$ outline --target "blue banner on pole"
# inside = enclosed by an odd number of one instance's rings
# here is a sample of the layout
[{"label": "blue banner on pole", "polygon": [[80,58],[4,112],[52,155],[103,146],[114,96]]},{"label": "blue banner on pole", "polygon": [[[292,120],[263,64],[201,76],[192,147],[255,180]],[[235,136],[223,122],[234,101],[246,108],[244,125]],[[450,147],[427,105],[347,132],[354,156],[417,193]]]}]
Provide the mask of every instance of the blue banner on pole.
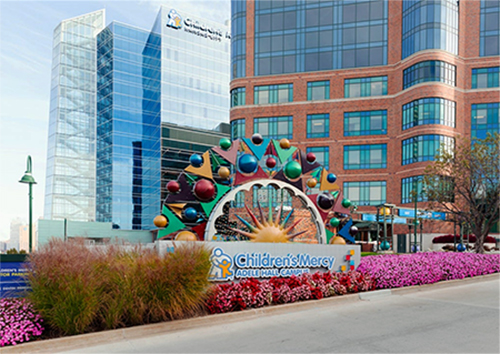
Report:
[{"label": "blue banner on pole", "polygon": [[[372,221],[376,222],[377,220],[375,219],[377,219],[376,215],[370,214],[362,214],[362,220],[365,221]],[[396,224],[407,224],[407,219],[405,218],[398,217],[394,217],[394,221],[392,221]],[[386,216],[386,221],[387,223],[391,223],[391,218],[390,216]],[[381,214],[379,217],[379,222],[383,222],[383,217]]]},{"label": "blue banner on pole", "polygon": [[[423,219],[442,220],[442,221],[446,220],[446,214],[442,212],[436,212],[420,210],[417,210],[417,217]],[[413,209],[399,209],[399,216],[403,217],[414,218],[415,216],[415,210]]]}]

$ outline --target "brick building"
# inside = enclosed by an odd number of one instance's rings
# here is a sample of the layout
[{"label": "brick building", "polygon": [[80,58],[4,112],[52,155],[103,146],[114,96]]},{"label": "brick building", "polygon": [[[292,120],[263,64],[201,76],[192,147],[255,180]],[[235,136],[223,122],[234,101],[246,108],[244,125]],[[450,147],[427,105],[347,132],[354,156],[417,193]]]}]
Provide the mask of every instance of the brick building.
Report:
[{"label": "brick building", "polygon": [[[314,152],[322,164],[337,175],[339,184],[347,197],[362,209],[374,211],[377,204],[389,203],[412,209],[411,193],[416,183],[421,188],[420,176],[442,142],[450,147],[458,135],[483,137],[489,132],[499,132],[500,2],[496,1],[319,1],[250,1],[232,0],[231,107],[232,138],[248,137],[257,132],[268,138],[287,138],[301,149]],[[441,224],[427,223],[425,232],[447,232]],[[425,200],[420,196],[419,209],[425,207]]]}]

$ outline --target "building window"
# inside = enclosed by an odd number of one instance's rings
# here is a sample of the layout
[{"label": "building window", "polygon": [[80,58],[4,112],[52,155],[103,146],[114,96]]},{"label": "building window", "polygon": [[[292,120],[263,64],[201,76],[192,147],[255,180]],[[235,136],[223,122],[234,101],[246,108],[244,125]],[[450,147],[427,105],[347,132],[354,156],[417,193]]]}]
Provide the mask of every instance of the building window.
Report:
[{"label": "building window", "polygon": [[320,138],[329,137],[329,114],[315,114],[311,115],[307,115],[307,138]]},{"label": "building window", "polygon": [[327,146],[324,146],[320,147],[308,147],[306,150],[307,153],[311,153],[310,152],[314,153],[316,157],[316,161],[319,163],[327,170],[329,169],[329,147]]},{"label": "building window", "polygon": [[405,165],[425,161],[432,161],[439,152],[442,143],[449,152],[454,148],[454,138],[440,135],[422,135],[407,139],[402,141],[402,165]]},{"label": "building window", "polygon": [[500,54],[499,41],[500,43],[500,2],[496,0],[481,0],[480,15],[480,56],[494,56]]},{"label": "building window", "polygon": [[286,73],[319,71],[358,67],[387,65],[388,21],[388,2],[383,0],[369,1],[283,1],[255,1],[255,30],[254,63],[255,75],[273,75]]},{"label": "building window", "polygon": [[403,1],[402,26],[402,60],[419,51],[429,49],[441,49],[456,55],[458,54],[458,1],[452,0],[442,0],[438,1]]},{"label": "building window", "polygon": [[433,82],[431,81],[442,82],[454,86],[456,85],[456,66],[447,63],[442,61],[425,61],[416,64],[404,70],[403,75],[403,89],[406,89],[414,85],[424,82]]},{"label": "building window", "polygon": [[235,196],[235,198],[232,202],[232,207],[237,208],[243,208],[245,205],[245,192],[243,191],[239,191]]},{"label": "building window", "polygon": [[344,136],[378,135],[383,134],[387,134],[387,110],[380,110],[378,111],[348,112],[344,112]]},{"label": "building window", "polygon": [[231,107],[245,105],[246,95],[246,88],[244,87],[239,87],[241,88],[236,88],[232,90],[231,91]]},{"label": "building window", "polygon": [[282,84],[280,85],[258,86],[254,87],[254,104],[267,104],[274,103],[293,102],[293,84]]},{"label": "building window", "polygon": [[401,203],[404,204],[414,202],[413,198],[415,187],[415,182],[417,185],[417,190],[418,202],[428,201],[425,197],[423,191],[423,176],[413,176],[411,177],[401,179]]},{"label": "building window", "polygon": [[272,207],[277,207],[281,206],[282,201],[284,206],[292,207],[292,199],[288,191],[284,189],[275,189],[274,187],[270,186],[260,188],[257,186],[253,186],[253,207],[256,208],[258,207],[258,203],[260,203],[260,206],[264,208],[269,206],[271,204]]},{"label": "building window", "polygon": [[316,82],[308,82],[307,85],[307,100],[322,100],[329,99],[330,93],[330,82],[328,81],[318,81]]},{"label": "building window", "polygon": [[379,169],[387,167],[387,144],[374,144],[372,145],[352,145],[344,146],[344,170],[363,169]]},{"label": "building window", "polygon": [[386,202],[386,181],[373,181],[369,182],[343,182],[343,188],[344,196],[348,199],[354,204],[359,206],[374,205],[378,205],[382,204]]},{"label": "building window", "polygon": [[282,117],[254,118],[254,133],[258,133],[262,135],[263,138],[278,139],[286,138],[291,140],[293,137],[293,116],[284,116]]},{"label": "building window", "polygon": [[499,87],[499,71],[500,67],[496,67],[482,68],[476,69],[472,69],[472,89],[489,88]]},{"label": "building window", "polygon": [[245,137],[245,119],[239,119],[231,121],[231,139],[233,140],[243,138]]},{"label": "building window", "polygon": [[493,133],[500,133],[500,118],[499,107],[500,103],[488,103],[486,104],[473,104],[471,107],[471,136],[474,138],[483,139],[487,137],[487,133],[495,134]]},{"label": "building window", "polygon": [[403,110],[402,129],[405,130],[419,125],[438,124],[451,127],[455,127],[456,118],[456,103],[442,98],[425,98],[413,101],[407,104],[403,105]]},{"label": "building window", "polygon": [[378,77],[359,78],[353,79],[344,79],[344,90],[345,98],[366,97],[370,96],[374,96],[387,95],[387,76],[382,76]]},{"label": "building window", "polygon": [[232,1],[231,8],[231,51],[230,49],[231,57],[231,79],[234,79],[246,76],[246,5],[246,1]]}]

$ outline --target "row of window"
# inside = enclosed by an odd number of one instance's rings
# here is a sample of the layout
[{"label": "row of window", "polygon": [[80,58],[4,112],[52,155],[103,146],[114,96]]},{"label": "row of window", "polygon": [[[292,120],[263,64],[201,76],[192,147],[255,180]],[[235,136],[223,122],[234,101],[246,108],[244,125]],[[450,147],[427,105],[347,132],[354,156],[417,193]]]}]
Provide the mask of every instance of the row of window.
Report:
[{"label": "row of window", "polygon": [[[368,182],[343,182],[343,195],[350,200],[354,204],[360,206],[374,206],[386,203],[387,181],[370,181]],[[292,206],[292,199],[288,192],[284,191],[278,191],[270,186],[262,188],[255,186],[252,191],[253,207],[258,207],[257,201],[263,206],[267,206],[271,197],[272,207],[280,206],[283,201],[283,205],[288,206]],[[423,176],[414,176],[401,179],[401,203],[406,204],[414,201],[415,189],[417,190],[418,202],[427,201],[423,191]],[[244,194],[245,193],[241,192],[236,195],[234,207],[242,207],[245,205]]]},{"label": "row of window", "polygon": [[[406,89],[417,84],[424,82],[443,82],[450,85],[455,86],[456,82],[456,67],[443,61],[424,61],[416,64],[404,70],[403,75],[403,89]],[[349,79],[344,79],[344,98],[350,98],[387,95],[387,76],[379,76],[377,77],[372,77]],[[274,85],[258,86],[254,87],[254,104],[284,103],[293,101],[293,84]],[[472,69],[472,89],[500,87],[499,74],[500,67],[495,67]],[[330,81],[316,81],[307,83],[307,100],[324,100],[330,98]],[[231,90],[231,107],[245,105],[245,87],[241,87]]]},{"label": "row of window", "polygon": [[[423,98],[411,102],[403,106],[402,126],[404,130],[420,125],[437,124],[452,127],[456,125],[456,103],[440,98]],[[376,111],[344,112],[344,136],[354,136],[383,135],[387,134],[387,110],[378,110]],[[500,124],[499,103],[487,103],[483,104],[472,104],[471,109],[471,131],[472,137],[485,138],[487,133],[500,132]],[[266,137],[277,139],[286,138],[293,139],[293,116],[282,116],[280,117],[266,117],[254,119],[254,130]],[[329,113],[307,115],[306,137],[313,139],[329,137],[330,127]],[[245,137],[245,119],[232,120],[232,139]],[[410,161],[411,153],[409,149],[406,161]]]}]

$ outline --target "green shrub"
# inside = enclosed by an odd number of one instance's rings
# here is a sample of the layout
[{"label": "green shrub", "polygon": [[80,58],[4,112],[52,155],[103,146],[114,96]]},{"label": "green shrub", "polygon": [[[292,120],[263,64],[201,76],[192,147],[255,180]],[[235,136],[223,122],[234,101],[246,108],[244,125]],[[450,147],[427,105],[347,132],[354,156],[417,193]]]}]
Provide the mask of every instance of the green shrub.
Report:
[{"label": "green shrub", "polygon": [[185,317],[202,310],[206,291],[209,287],[208,274],[210,267],[209,252],[205,247],[189,243],[177,248],[174,253],[160,255],[154,250],[137,247],[130,249],[116,245],[99,248],[92,248],[75,241],[67,242],[52,240],[49,244],[30,256],[30,269],[28,279],[32,289],[28,296],[45,320],[45,324],[60,334],[70,335],[104,329],[110,329],[156,322]]}]

